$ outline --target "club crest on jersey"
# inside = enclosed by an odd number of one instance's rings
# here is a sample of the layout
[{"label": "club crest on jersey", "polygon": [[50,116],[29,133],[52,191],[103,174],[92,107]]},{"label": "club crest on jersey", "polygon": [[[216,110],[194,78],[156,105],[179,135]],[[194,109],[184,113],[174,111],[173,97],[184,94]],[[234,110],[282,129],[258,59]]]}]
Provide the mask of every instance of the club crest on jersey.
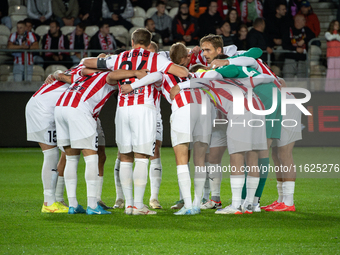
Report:
[{"label": "club crest on jersey", "polygon": [[80,92],[85,89],[85,88],[80,85],[76,85],[78,86],[74,86],[70,88],[67,88],[71,91],[70,92],[82,93]]}]

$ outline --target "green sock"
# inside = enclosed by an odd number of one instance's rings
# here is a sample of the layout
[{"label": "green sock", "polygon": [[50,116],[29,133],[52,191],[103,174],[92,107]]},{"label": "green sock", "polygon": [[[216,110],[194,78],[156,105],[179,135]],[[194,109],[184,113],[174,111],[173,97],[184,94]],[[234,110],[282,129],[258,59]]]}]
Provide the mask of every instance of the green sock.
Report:
[{"label": "green sock", "polygon": [[258,164],[260,169],[260,179],[257,190],[256,189],[255,197],[261,197],[263,192],[264,187],[266,182],[267,176],[268,178],[269,162],[269,158],[262,158],[258,160]]},{"label": "green sock", "polygon": [[245,172],[245,180],[244,185],[242,191],[242,199],[244,200],[246,198],[247,192],[246,184],[247,172]]}]

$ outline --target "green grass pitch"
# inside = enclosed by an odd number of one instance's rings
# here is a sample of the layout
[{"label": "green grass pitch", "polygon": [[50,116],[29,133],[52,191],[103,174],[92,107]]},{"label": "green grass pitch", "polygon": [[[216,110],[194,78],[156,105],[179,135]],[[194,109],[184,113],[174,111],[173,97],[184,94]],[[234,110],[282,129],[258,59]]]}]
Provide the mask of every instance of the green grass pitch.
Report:
[{"label": "green grass pitch", "polygon": [[[333,178],[297,178],[295,197],[296,212],[264,212],[248,215],[215,215],[213,210],[203,211],[200,215],[188,216],[174,216],[170,207],[178,198],[176,167],[172,148],[162,148],[163,177],[159,199],[165,209],[161,210],[155,216],[125,216],[122,209],[112,210],[112,215],[90,215],[44,214],[40,212],[43,200],[41,177],[42,153],[38,148],[23,149],[0,149],[0,254],[174,254],[217,254],[221,253],[232,254],[340,254],[340,178],[340,172]],[[296,148],[294,152],[295,164],[316,163],[339,163],[340,148]],[[117,148],[106,148],[107,155],[102,200],[112,206],[115,199],[113,171]],[[272,202],[277,198],[276,181],[272,176],[267,182],[261,202],[262,206]],[[78,170],[78,199],[80,204],[86,206],[86,197],[84,175],[84,163],[81,159]],[[222,202],[224,207],[230,203],[231,196],[229,179],[225,178],[222,183]],[[150,192],[149,183],[145,195],[145,204],[148,204]]]}]

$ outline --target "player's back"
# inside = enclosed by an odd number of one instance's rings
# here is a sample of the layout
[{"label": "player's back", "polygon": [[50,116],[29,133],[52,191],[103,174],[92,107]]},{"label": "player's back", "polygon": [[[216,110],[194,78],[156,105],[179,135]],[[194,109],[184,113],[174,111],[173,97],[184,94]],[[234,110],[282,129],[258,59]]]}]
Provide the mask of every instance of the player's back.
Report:
[{"label": "player's back", "polygon": [[[71,85],[69,84],[61,81],[55,80],[54,82],[49,84],[45,83],[38,89],[32,97],[35,101],[39,103],[44,110],[48,112],[53,112],[57,102],[62,93]],[[83,66],[82,64],[79,65],[65,72],[70,75],[71,75],[74,80],[78,79],[80,77],[80,73]]]},{"label": "player's back", "polygon": [[94,118],[98,117],[100,111],[103,106],[108,99],[117,88],[117,85],[111,85],[106,82],[106,77],[111,72],[98,72],[79,77],[76,81],[72,83],[70,87],[61,95],[56,105],[69,107],[78,108],[86,112],[90,111]]},{"label": "player's back", "polygon": [[[166,73],[169,69],[172,64],[172,62],[160,55],[156,53],[145,50],[142,48],[138,48],[123,52],[118,55],[112,56],[107,59],[107,68],[114,70],[122,69],[129,70],[135,70],[148,69],[150,73],[159,71],[160,72]],[[120,107],[125,106],[146,104],[150,105],[154,105],[154,97],[155,89],[153,85],[149,84],[150,85],[143,86],[126,95],[119,93],[118,104]],[[138,79],[134,77],[130,77],[132,78],[124,79],[119,81],[119,86],[126,84],[131,84]]]}]

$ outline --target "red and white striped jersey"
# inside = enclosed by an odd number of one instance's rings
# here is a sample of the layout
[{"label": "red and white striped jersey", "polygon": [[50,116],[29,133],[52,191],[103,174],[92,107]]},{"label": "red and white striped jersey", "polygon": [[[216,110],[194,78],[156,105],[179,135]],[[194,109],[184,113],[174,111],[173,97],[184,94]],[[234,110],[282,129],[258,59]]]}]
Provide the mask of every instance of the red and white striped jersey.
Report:
[{"label": "red and white striped jersey", "polygon": [[[44,83],[35,93],[32,97],[33,97],[41,103],[41,107],[47,112],[54,112],[54,109],[56,105],[57,101],[62,93],[70,86],[70,84],[55,80],[53,83],[49,84]],[[78,79],[80,76],[80,72],[83,67],[83,65],[79,65],[74,68],[70,69],[64,73],[71,74],[73,79]]]},{"label": "red and white striped jersey", "polygon": [[61,95],[56,104],[56,106],[60,106],[77,108],[87,113],[90,113],[96,119],[97,119],[102,108],[106,102],[115,90],[117,90],[117,85],[111,85],[106,82],[106,77],[111,72],[99,72],[89,75],[83,76],[78,79]]},{"label": "red and white striped jersey", "polygon": [[[23,35],[21,36],[16,32],[14,33],[12,33],[9,38],[9,41],[16,45],[21,45],[23,41],[28,46],[32,45],[33,43],[37,41],[37,39],[33,32],[27,32]],[[14,63],[24,65],[25,63],[24,53],[22,52],[18,53],[12,53],[12,54],[14,57]],[[27,53],[28,60],[28,65],[33,65],[33,54],[31,53]]]},{"label": "red and white striped jersey", "polygon": [[[123,52],[118,55],[111,56],[107,59],[106,64],[107,68],[111,70],[125,69],[126,70],[135,70],[148,69],[150,73],[158,71],[166,74],[170,67],[173,63],[164,57],[156,53],[150,52],[141,48],[131,49],[133,50]],[[153,105],[155,103],[154,98],[155,89],[153,85],[150,84],[136,89],[132,92],[128,94],[122,94],[119,88],[118,103],[119,107],[134,105],[145,104]],[[119,81],[119,87],[124,84],[128,84],[132,83],[138,79],[133,77],[133,78],[126,79]]]},{"label": "red and white striped jersey", "polygon": [[281,86],[279,79],[276,75],[270,68],[269,66],[260,59],[257,59],[256,61],[258,64],[256,70],[260,72],[261,73],[269,75],[275,78],[274,83],[279,89]]},{"label": "red and white striped jersey", "polygon": [[[214,100],[212,100],[218,110],[225,114],[227,118],[230,118],[231,114],[233,114],[233,95],[230,89],[231,86],[240,88],[243,93],[244,97],[244,103],[245,111],[249,111],[248,102],[247,96],[249,92],[248,88],[242,84],[243,83],[236,79],[230,79],[226,78],[224,79],[214,80],[210,80],[210,85],[209,90],[210,94],[214,96]],[[266,110],[262,102],[258,96],[253,92],[252,95],[252,102],[255,109],[260,110]]]},{"label": "red and white striped jersey", "polygon": [[170,92],[171,88],[182,82],[189,83],[191,81],[187,78],[178,78],[178,77],[171,74],[165,74],[163,75],[162,84],[162,93],[163,95],[171,105],[172,111],[173,112],[182,107],[191,103],[195,103],[200,104],[202,103],[202,98],[206,96],[204,91],[202,89],[194,88],[189,88],[182,90],[175,96],[174,100],[171,100],[170,96]]}]

